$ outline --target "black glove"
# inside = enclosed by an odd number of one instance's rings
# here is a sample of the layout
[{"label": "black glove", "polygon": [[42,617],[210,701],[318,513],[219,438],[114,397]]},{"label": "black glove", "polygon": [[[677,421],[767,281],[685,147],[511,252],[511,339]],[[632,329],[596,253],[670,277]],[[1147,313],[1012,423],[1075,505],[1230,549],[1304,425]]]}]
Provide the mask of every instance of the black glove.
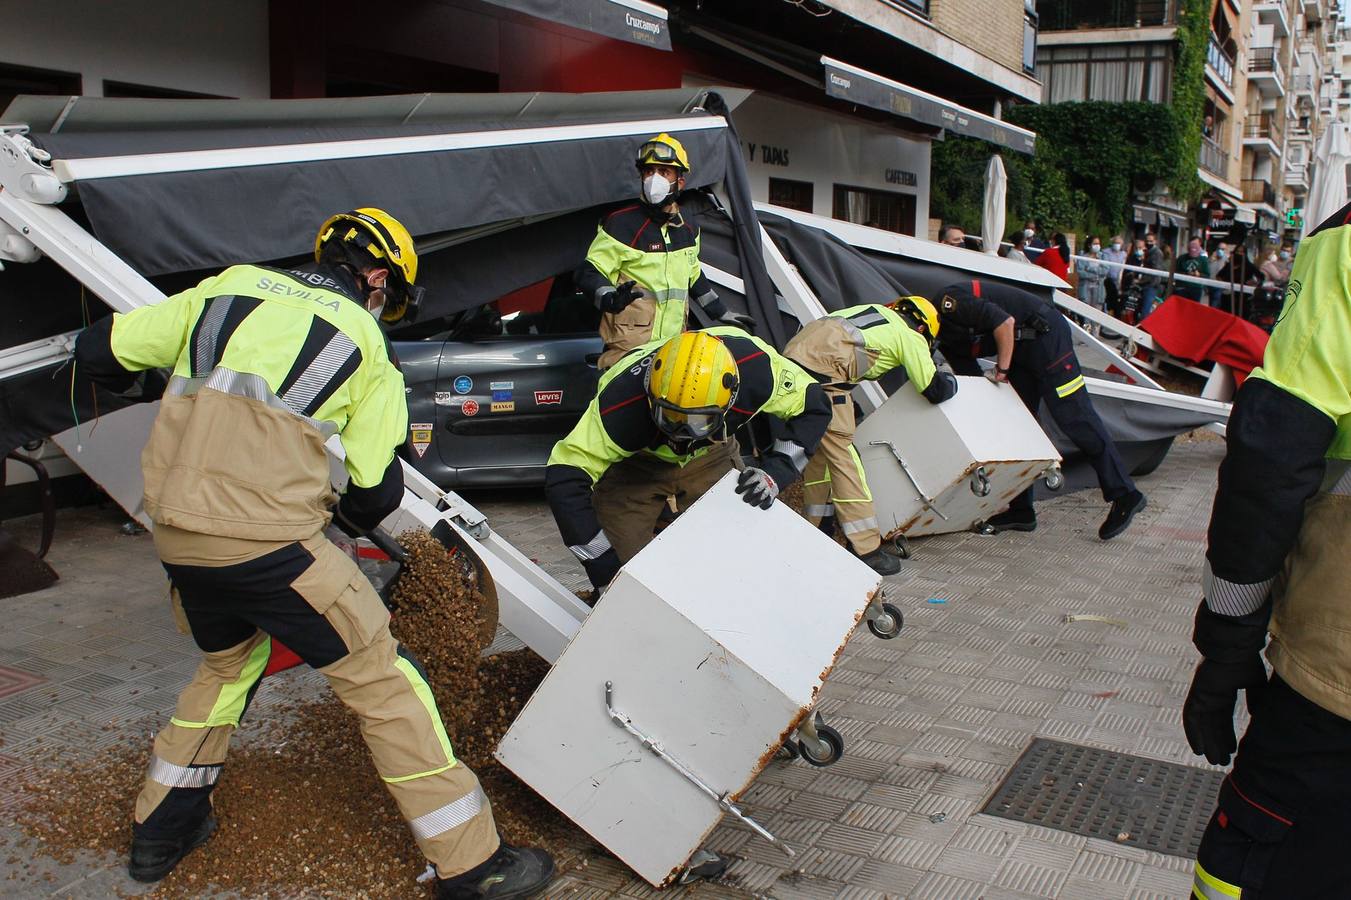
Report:
[{"label": "black glove", "polygon": [[598,305],[602,313],[619,313],[637,298],[641,292],[634,289],[636,284],[632,279],[622,283],[612,290],[603,292],[598,298]]},{"label": "black glove", "polygon": [[769,510],[780,491],[780,487],[769,473],[760,468],[750,467],[743,470],[739,475],[735,492],[743,496],[743,500],[747,503],[765,510]]},{"label": "black glove", "polygon": [[[583,567],[596,590],[597,594],[607,586],[621,567],[621,563],[617,554],[613,548],[609,548],[605,553],[593,560],[583,561]],[[594,605],[594,600],[588,605]]]},{"label": "black glove", "polygon": [[735,326],[752,333],[756,325],[756,320],[748,315],[728,311],[721,316],[718,321],[723,324]]},{"label": "black glove", "polygon": [[1184,731],[1191,749],[1216,765],[1227,765],[1237,747],[1234,723],[1234,713],[1239,690],[1246,690],[1250,713],[1256,714],[1268,685],[1268,678],[1261,654],[1266,641],[1271,604],[1244,617],[1229,617],[1212,612],[1203,600],[1196,617],[1194,641],[1205,657],[1197,668],[1183,708]]}]

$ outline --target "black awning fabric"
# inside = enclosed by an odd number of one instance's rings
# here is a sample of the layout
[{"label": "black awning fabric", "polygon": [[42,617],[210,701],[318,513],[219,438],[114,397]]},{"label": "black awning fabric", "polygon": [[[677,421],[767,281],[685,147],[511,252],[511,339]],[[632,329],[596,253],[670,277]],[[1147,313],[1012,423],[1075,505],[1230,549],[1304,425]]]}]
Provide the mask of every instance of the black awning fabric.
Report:
[{"label": "black awning fabric", "polygon": [[[335,211],[378,205],[397,217],[419,238],[493,223],[566,212],[633,197],[638,189],[632,162],[634,149],[647,135],[621,135],[482,146],[395,155],[113,177],[78,181],[78,194],[96,236],[141,273],[150,276],[297,256],[311,250],[316,226]],[[712,116],[697,113],[675,118],[691,125],[668,128],[683,141],[694,163],[691,181],[700,186],[720,183],[726,176],[729,159],[742,166],[739,148],[728,140],[726,127],[707,127]],[[35,136],[58,159],[76,159],[143,152],[166,152],[163,132],[144,134],[88,132]],[[427,134],[426,125],[391,128],[271,130],[267,144],[294,144]],[[196,132],[167,139],[202,150],[204,141],[226,147],[241,147],[238,134]]]},{"label": "black awning fabric", "polygon": [[671,46],[668,24],[664,15],[656,15],[617,0],[485,0],[494,5],[613,38],[669,51]]}]

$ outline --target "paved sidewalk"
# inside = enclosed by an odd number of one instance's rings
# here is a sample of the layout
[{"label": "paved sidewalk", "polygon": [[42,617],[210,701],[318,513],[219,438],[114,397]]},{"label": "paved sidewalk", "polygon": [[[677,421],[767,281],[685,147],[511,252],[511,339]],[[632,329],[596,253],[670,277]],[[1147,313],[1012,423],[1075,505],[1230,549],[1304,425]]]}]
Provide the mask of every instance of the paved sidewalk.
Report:
[{"label": "paved sidewalk", "polygon": [[[915,557],[887,588],[907,620],[900,638],[883,642],[860,628],[827,684],[819,710],[848,740],[847,759],[823,770],[798,762],[772,764],[747,795],[745,810],[800,852],[793,861],[740,825],[723,824],[710,845],[737,857],[728,883],[655,893],[613,860],[601,857],[552,886],[549,898],[745,897],[880,900],[884,898],[1072,898],[1078,900],[1181,898],[1189,895],[1191,861],[976,813],[1034,735],[1204,766],[1185,746],[1178,713],[1195,660],[1189,639],[1211,497],[1222,443],[1181,441],[1156,473],[1140,482],[1151,504],[1124,536],[1104,545],[1095,534],[1106,507],[1092,491],[1039,503],[1041,527],[1034,534],[942,536],[915,542]],[[0,630],[0,810],[14,805],[13,786],[56,748],[90,755],[134,730],[149,735],[164,721],[198,660],[190,640],[176,632],[165,605],[163,576],[148,536],[122,536],[117,510],[63,510],[50,560],[63,578],[50,590],[5,601],[5,627]],[[135,891],[119,860],[88,857],[79,866],[15,865],[12,826],[0,826],[1,892],[13,896],[99,897]],[[569,586],[582,581],[538,492],[470,496],[502,534]],[[285,698],[287,691],[260,691],[250,716]],[[35,521],[11,523],[30,547]],[[1127,622],[1066,621],[1082,614]],[[293,686],[308,690],[314,679],[297,673]]]}]

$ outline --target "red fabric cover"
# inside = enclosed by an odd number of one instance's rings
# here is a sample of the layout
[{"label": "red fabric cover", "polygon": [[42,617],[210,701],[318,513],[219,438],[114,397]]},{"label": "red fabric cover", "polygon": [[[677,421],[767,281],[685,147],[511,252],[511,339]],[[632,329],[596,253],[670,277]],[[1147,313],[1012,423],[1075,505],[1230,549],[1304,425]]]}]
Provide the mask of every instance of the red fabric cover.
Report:
[{"label": "red fabric cover", "polygon": [[1260,328],[1227,312],[1204,305],[1174,294],[1153,311],[1139,326],[1151,335],[1161,348],[1176,357],[1193,362],[1209,360],[1230,366],[1234,373],[1236,384],[1241,384],[1251,371],[1261,363],[1269,335]]}]

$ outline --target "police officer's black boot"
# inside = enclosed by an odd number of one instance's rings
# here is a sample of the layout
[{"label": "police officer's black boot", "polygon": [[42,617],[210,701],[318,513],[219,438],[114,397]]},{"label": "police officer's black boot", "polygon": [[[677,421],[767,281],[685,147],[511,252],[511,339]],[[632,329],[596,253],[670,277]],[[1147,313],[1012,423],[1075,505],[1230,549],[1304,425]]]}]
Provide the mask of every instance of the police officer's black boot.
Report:
[{"label": "police officer's black boot", "polygon": [[869,553],[859,555],[859,559],[879,574],[886,576],[899,573],[902,567],[900,559],[886,552],[880,547]]},{"label": "police officer's black boot", "polygon": [[214,816],[208,815],[194,831],[179,838],[151,839],[133,835],[128,871],[131,878],[142,883],[156,882],[166,877],[187,854],[207,841],[216,830],[217,822]]},{"label": "police officer's black boot", "polygon": [[1100,539],[1105,540],[1111,539],[1125,531],[1134,516],[1145,508],[1147,504],[1146,497],[1139,490],[1134,490],[1129,493],[1113,501],[1111,508],[1099,531]]},{"label": "police officer's black boot", "polygon": [[484,862],[460,875],[438,881],[436,900],[504,900],[529,897],[544,889],[554,875],[554,860],[546,851],[532,848],[515,848],[503,841],[496,853]]},{"label": "police officer's black boot", "polygon": [[1010,508],[1009,510],[991,517],[987,522],[994,532],[1015,531],[1030,532],[1035,531],[1037,524],[1035,510],[1031,508]]}]

